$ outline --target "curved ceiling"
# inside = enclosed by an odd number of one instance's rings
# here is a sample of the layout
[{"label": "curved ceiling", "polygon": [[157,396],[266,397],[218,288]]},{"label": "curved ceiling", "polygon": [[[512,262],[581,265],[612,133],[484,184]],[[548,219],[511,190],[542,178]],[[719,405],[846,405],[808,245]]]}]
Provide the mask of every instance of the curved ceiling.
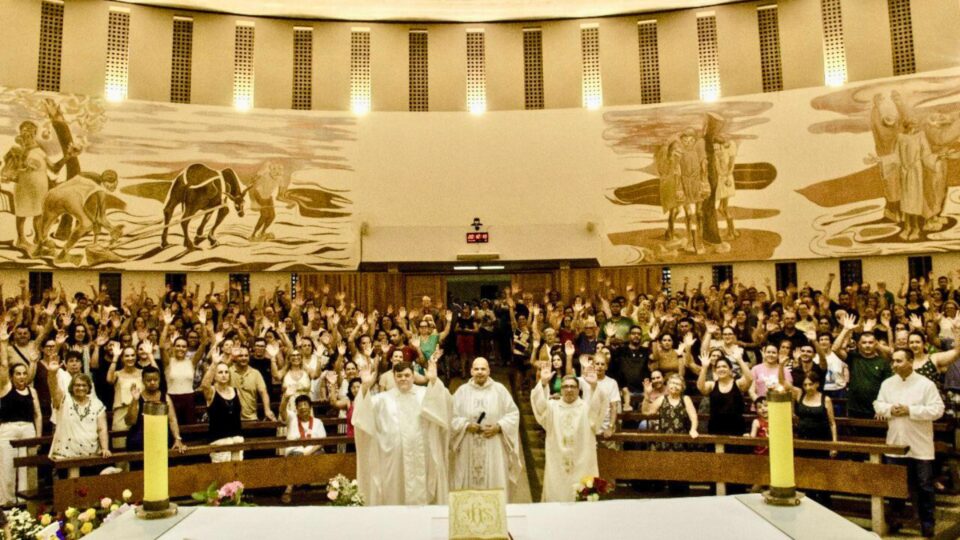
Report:
[{"label": "curved ceiling", "polygon": [[734,2],[743,0],[483,0],[126,0],[126,3],[253,16],[354,21],[407,21],[476,22],[510,21],[585,18],[701,7]]}]

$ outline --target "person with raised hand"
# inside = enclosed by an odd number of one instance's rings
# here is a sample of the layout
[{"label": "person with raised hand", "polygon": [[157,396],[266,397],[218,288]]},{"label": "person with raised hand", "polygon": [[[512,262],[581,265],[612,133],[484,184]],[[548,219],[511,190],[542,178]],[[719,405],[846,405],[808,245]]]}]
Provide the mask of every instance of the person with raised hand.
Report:
[{"label": "person with raised hand", "polygon": [[18,503],[16,492],[34,488],[36,484],[36,472],[25,468],[15,469],[12,463],[15,457],[27,456],[28,448],[12,448],[11,440],[31,438],[42,435],[42,420],[39,399],[35,390],[29,385],[27,364],[15,363],[11,366],[4,362],[0,364],[0,504],[6,506]]},{"label": "person with raised hand", "polygon": [[452,404],[450,395],[437,375],[437,362],[444,352],[438,347],[430,357],[425,374],[427,386],[414,385],[414,368],[409,362],[400,362],[393,367],[396,388],[375,394],[373,388],[378,379],[375,367],[368,364],[360,369],[361,389],[355,401],[351,420],[354,427],[357,450],[357,478],[360,490],[368,505],[405,505],[446,504],[448,490],[448,458]]},{"label": "person with raised hand", "polygon": [[550,364],[541,367],[539,383],[531,392],[531,404],[537,421],[546,431],[546,461],[542,497],[542,502],[571,502],[575,500],[575,485],[585,476],[596,477],[598,473],[595,433],[602,424],[605,411],[611,398],[597,387],[597,375],[591,364],[583,368],[583,379],[591,389],[591,401],[588,403],[579,398],[580,384],[576,375],[570,374],[563,376],[561,387],[561,400],[550,400],[548,387],[555,373]]}]

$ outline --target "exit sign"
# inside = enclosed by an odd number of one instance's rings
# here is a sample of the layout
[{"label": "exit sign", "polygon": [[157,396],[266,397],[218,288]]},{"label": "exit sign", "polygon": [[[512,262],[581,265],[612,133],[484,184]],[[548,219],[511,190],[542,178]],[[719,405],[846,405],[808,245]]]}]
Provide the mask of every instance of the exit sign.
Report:
[{"label": "exit sign", "polygon": [[489,239],[489,232],[467,232],[466,235],[466,242],[469,244],[484,243],[488,243]]}]

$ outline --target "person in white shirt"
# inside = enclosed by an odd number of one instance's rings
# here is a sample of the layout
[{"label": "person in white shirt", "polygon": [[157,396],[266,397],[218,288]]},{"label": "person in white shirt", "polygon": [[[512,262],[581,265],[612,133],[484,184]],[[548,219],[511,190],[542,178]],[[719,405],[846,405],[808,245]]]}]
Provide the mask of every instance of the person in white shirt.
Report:
[{"label": "person in white shirt", "polygon": [[[301,394],[296,396],[294,403],[295,405],[296,415],[291,415],[287,420],[287,440],[326,438],[325,428],[321,420],[313,416],[312,404],[308,395]],[[285,456],[304,456],[313,454],[318,452],[323,453],[323,447],[315,445],[290,447],[284,450]],[[282,503],[287,504],[291,501],[294,485],[288,485],[281,498]],[[282,405],[280,409],[282,415],[287,414],[287,408]],[[285,401],[292,396],[286,394]]]},{"label": "person in white shirt", "polygon": [[[921,532],[924,537],[932,537],[935,529],[935,492],[933,482],[933,467],[935,455],[933,422],[944,414],[944,404],[935,384],[927,378],[914,372],[912,352],[908,349],[897,348],[893,353],[891,366],[895,375],[882,382],[878,396],[874,403],[877,418],[888,420],[887,444],[908,446],[909,450],[905,457],[887,456],[891,463],[906,465],[908,472],[908,482],[911,496],[920,518]],[[899,514],[903,509],[903,501],[893,499],[890,509]],[[890,520],[892,533],[898,528],[896,520]]]},{"label": "person in white shirt", "polygon": [[824,374],[822,391],[835,402],[835,412],[839,412],[836,400],[840,398],[845,398],[849,376],[848,366],[832,351],[833,337],[830,333],[822,333],[817,335],[816,347],[817,359],[821,364],[825,360],[827,368]]},{"label": "person in white shirt", "polygon": [[[606,376],[609,363],[607,354],[599,353],[592,356],[592,364],[597,375],[596,387],[600,389],[604,395],[609,396],[609,404],[604,413],[603,420],[596,433],[604,438],[610,437],[616,429],[616,425],[621,401],[621,397],[618,382],[611,377]],[[584,402],[590,403],[593,390],[589,382],[582,375],[578,380]]]}]

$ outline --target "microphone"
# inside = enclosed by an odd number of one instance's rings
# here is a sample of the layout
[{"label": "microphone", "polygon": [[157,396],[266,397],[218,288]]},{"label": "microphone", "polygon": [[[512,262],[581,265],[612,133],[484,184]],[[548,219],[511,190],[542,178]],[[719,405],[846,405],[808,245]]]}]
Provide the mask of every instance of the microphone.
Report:
[{"label": "microphone", "polygon": [[486,415],[486,413],[485,412],[481,412],[478,418],[476,423],[481,425]]}]

